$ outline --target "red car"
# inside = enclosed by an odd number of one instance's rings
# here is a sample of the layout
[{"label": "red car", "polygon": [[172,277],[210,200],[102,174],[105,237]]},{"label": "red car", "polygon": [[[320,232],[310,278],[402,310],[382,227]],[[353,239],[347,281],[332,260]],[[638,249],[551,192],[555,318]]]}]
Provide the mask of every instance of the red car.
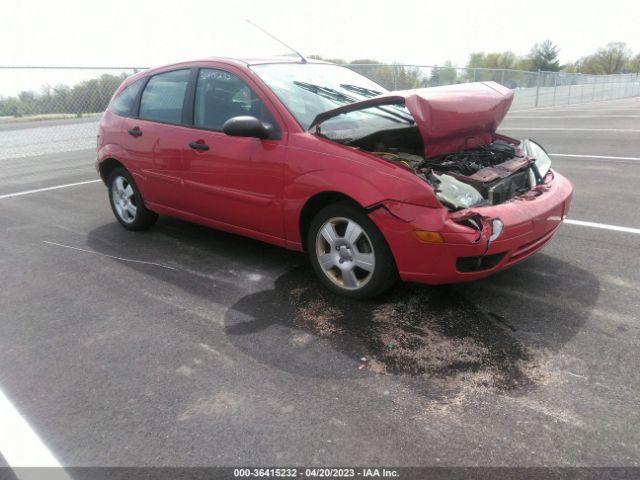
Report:
[{"label": "red car", "polygon": [[550,158],[534,141],[513,139],[495,133],[512,102],[513,91],[491,82],[391,92],[347,68],[321,62],[224,59],[220,58],[171,65],[135,74],[120,85],[100,123],[97,168],[108,189],[110,202],[117,220],[130,231],[150,227],[162,213],[295,250],[306,251],[320,280],[332,291],[357,298],[376,296],[398,279],[433,284],[461,282],[481,278],[525,259],[543,247],[556,232],[568,210],[573,190],[570,182],[550,168]]}]

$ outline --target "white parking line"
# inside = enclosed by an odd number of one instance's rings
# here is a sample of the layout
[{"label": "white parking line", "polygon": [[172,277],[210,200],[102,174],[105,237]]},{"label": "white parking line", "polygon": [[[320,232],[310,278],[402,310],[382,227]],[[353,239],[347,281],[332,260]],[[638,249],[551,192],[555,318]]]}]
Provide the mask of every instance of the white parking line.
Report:
[{"label": "white parking line", "polygon": [[612,156],[594,155],[572,154],[557,154],[551,153],[550,156],[562,157],[579,158],[605,159],[618,160],[636,161],[640,161],[640,157],[624,157]]},{"label": "white parking line", "polygon": [[77,182],[75,183],[60,185],[38,189],[30,190],[8,194],[0,195],[0,200],[20,196],[49,191],[66,188],[100,182],[103,180],[91,180],[89,181]]},{"label": "white parking line", "polygon": [[579,128],[557,127],[504,127],[500,130],[509,130],[540,131],[575,131],[598,132],[615,132],[636,133],[640,133],[640,129],[617,129],[595,128]]},{"label": "white parking line", "polygon": [[581,226],[602,229],[610,230],[628,233],[640,234],[640,229],[636,228],[627,227],[591,222],[576,220],[569,219],[565,219],[564,223]]},{"label": "white parking line", "polygon": [[[532,112],[548,110],[557,111],[583,111],[594,110],[598,111],[603,110],[632,110],[636,108],[636,105],[629,105],[635,103],[636,97],[619,99],[619,101],[601,100],[564,105],[560,105],[539,107],[534,107],[516,110],[512,110],[511,113],[520,112]],[[634,102],[629,102],[630,98],[634,100]]]},{"label": "white parking line", "polygon": [[0,389],[0,453],[10,467],[14,469],[15,476],[21,479],[33,479],[37,472],[19,469],[25,467],[59,467],[54,471],[48,471],[47,474],[51,473],[56,479],[70,480],[69,476],[65,473],[60,464],[27,422]]},{"label": "white parking line", "polygon": [[[640,229],[635,228],[618,226],[569,219],[565,219],[565,223],[576,225],[630,233],[640,234]],[[41,192],[100,182],[101,180],[86,181],[44,188],[14,193],[0,196],[1,199]],[[639,157],[625,157],[605,156],[570,154],[549,154],[553,156],[565,157],[606,159],[621,160],[627,160],[640,161]],[[119,260],[130,261],[141,263],[146,263],[172,269],[174,268],[165,265],[155,264],[152,262],[147,262],[118,258]],[[45,241],[45,243],[62,247],[75,249],[82,251],[87,251],[79,248]]]}]

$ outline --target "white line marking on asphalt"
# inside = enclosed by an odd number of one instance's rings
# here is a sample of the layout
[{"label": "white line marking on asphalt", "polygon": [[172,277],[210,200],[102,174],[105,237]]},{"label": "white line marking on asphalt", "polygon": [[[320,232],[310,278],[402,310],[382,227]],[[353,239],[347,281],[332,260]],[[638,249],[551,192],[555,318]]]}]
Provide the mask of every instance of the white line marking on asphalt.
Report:
[{"label": "white line marking on asphalt", "polygon": [[556,127],[504,127],[500,130],[507,130],[542,131],[576,131],[599,132],[615,132],[636,133],[640,133],[640,129],[617,129],[595,128],[578,128]]},{"label": "white line marking on asphalt", "polygon": [[610,230],[628,233],[640,234],[640,229],[636,228],[627,227],[591,222],[576,220],[569,219],[565,219],[564,222],[569,224],[587,227],[589,227]]},{"label": "white line marking on asphalt", "polygon": [[106,254],[92,250],[84,249],[80,248],[48,241],[42,241],[46,244],[60,247],[97,255],[122,261],[127,262],[155,266],[176,271],[180,269],[166,265],[158,263],[138,260],[119,257],[117,256]]},{"label": "white line marking on asphalt", "polygon": [[30,190],[8,194],[0,195],[0,199],[5,199],[20,196],[49,191],[66,188],[100,182],[103,180],[91,180],[89,181],[77,182],[75,183],[60,185],[38,189]]},{"label": "white line marking on asphalt", "polygon": [[634,100],[638,97],[629,97],[625,99],[619,99],[619,101],[605,100],[600,100],[562,105],[537,107],[533,107],[516,110],[512,110],[511,113],[520,112],[531,112],[549,110],[561,111],[600,110],[630,110],[635,109],[635,105],[629,105],[635,102],[629,102],[628,100]]},{"label": "white line marking on asphalt", "polygon": [[612,156],[594,155],[572,154],[556,154],[552,153],[548,155],[560,157],[583,158],[603,159],[620,160],[640,161],[640,157],[624,157]]},{"label": "white line marking on asphalt", "polygon": [[[167,265],[152,262],[123,258],[94,251],[47,241],[43,241],[43,243],[60,247],[98,255],[122,261],[155,266],[172,270],[181,270]],[[565,222],[571,224],[596,228],[606,229],[630,233],[640,234],[640,229],[603,224],[576,220],[566,219]],[[102,180],[92,180],[90,181],[80,182],[34,190],[5,195],[0,196],[0,199],[58,189],[100,182]],[[640,158],[634,157],[625,157],[603,156],[590,155],[568,154],[549,154],[553,156],[568,157],[575,157],[622,160],[633,160],[640,161]]]},{"label": "white line marking on asphalt", "polygon": [[38,472],[21,470],[19,468],[30,467],[55,467],[60,468],[46,474],[52,474],[53,478],[70,480],[69,476],[65,473],[60,464],[24,418],[0,389],[0,453],[14,471],[15,476],[21,479],[31,479],[38,476]]}]

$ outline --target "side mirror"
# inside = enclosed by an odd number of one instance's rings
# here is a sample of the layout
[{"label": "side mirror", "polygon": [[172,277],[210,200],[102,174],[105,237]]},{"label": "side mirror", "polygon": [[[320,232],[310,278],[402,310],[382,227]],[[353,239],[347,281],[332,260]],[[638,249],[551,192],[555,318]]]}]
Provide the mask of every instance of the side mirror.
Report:
[{"label": "side mirror", "polygon": [[258,118],[251,116],[237,116],[229,119],[223,124],[223,132],[228,135],[242,137],[253,137],[263,139],[271,137],[272,127],[261,122]]}]

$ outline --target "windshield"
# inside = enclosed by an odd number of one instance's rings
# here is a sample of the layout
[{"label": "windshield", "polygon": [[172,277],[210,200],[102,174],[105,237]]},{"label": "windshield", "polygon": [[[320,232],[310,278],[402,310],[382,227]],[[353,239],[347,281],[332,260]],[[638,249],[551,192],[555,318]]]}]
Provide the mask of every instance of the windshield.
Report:
[{"label": "windshield", "polygon": [[303,128],[307,129],[315,117],[320,113],[348,104],[374,97],[387,92],[384,88],[361,75],[341,66],[326,64],[264,64],[251,66],[252,70],[259,76],[278,97]]}]

